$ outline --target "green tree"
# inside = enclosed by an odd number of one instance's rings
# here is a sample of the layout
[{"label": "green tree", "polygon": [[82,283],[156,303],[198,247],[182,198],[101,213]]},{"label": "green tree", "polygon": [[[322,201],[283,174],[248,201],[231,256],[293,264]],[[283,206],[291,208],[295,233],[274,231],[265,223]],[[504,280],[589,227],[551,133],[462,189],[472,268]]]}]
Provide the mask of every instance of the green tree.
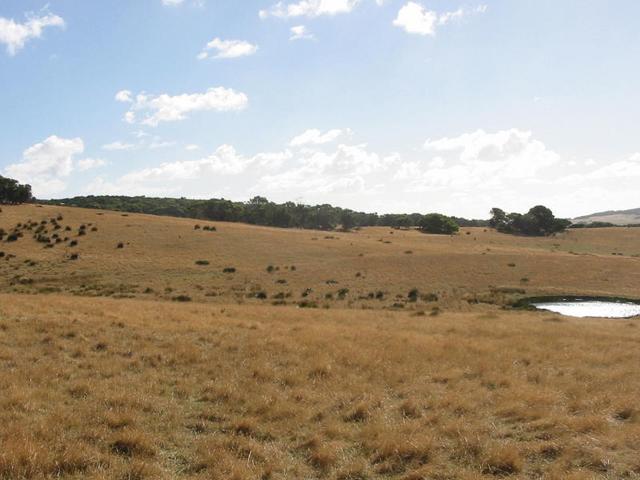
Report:
[{"label": "green tree", "polygon": [[349,210],[342,210],[339,219],[342,230],[348,231],[352,229],[355,225],[355,218],[353,212]]},{"label": "green tree", "polygon": [[31,191],[31,186],[27,184],[19,184],[17,180],[1,176],[0,177],[0,203],[7,204],[19,204],[31,201],[33,199]]},{"label": "green tree", "polygon": [[424,216],[420,222],[419,227],[423,233],[440,234],[452,234],[458,232],[459,227],[451,218],[441,214],[433,213]]}]

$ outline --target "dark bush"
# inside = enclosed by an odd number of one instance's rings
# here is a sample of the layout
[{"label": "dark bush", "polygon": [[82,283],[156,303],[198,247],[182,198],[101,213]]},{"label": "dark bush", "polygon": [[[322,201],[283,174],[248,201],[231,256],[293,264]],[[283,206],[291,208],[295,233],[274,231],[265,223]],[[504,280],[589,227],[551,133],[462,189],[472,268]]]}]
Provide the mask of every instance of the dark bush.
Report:
[{"label": "dark bush", "polygon": [[211,263],[207,260],[197,260],[195,263],[196,265],[203,266],[209,265]]},{"label": "dark bush", "polygon": [[416,302],[419,296],[419,292],[418,289],[414,288],[415,289],[410,290],[407,296],[410,302]]},{"label": "dark bush", "polygon": [[178,302],[189,302],[191,301],[191,297],[187,295],[180,295],[173,297],[172,300]]},{"label": "dark bush", "polygon": [[234,273],[236,272],[236,268],[234,267],[227,267],[223,269],[223,273]]}]

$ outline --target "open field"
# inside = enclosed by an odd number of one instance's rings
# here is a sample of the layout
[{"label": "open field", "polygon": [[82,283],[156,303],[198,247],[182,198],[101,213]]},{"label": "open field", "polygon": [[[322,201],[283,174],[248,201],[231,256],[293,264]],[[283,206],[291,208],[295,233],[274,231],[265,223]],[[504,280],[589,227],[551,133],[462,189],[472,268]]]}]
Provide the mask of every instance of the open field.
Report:
[{"label": "open field", "polygon": [[[41,235],[69,237],[49,249],[32,238],[35,225],[14,242],[0,242],[0,425],[0,479],[329,479],[333,480],[406,479],[547,478],[551,479],[640,478],[640,333],[638,320],[576,320],[542,312],[521,312],[503,308],[512,299],[524,295],[571,293],[639,297],[640,285],[640,229],[584,229],[545,239],[513,237],[482,229],[465,229],[455,237],[426,236],[417,232],[373,228],[351,233],[287,230],[66,208],[23,206],[2,208],[0,226],[9,233],[17,223],[47,221]],[[216,227],[216,231],[194,230],[195,225]]]},{"label": "open field", "polygon": [[[357,232],[345,233],[277,229],[230,223],[209,222],[69,208],[22,206],[2,208],[0,226],[8,232],[18,223],[47,221],[45,236],[58,235],[69,240],[48,248],[31,238],[37,227],[23,231],[24,237],[15,242],[0,242],[0,250],[6,254],[0,261],[0,291],[31,293],[61,292],[92,296],[129,296],[170,299],[185,295],[197,301],[299,304],[376,308],[398,306],[422,308],[422,298],[438,297],[440,306],[463,308],[472,300],[503,303],[504,291],[523,290],[528,294],[578,294],[638,296],[640,283],[640,231],[636,229],[597,229],[575,230],[550,238],[529,238],[510,236],[479,228],[465,229],[457,236],[438,236],[385,228],[367,228]],[[418,302],[408,302],[407,294],[413,289],[419,289]],[[216,227],[217,231],[194,230],[195,225]],[[59,231],[49,221],[60,216]],[[78,236],[80,225],[86,225],[86,235]],[[235,268],[235,273],[223,273],[224,268]]]}]

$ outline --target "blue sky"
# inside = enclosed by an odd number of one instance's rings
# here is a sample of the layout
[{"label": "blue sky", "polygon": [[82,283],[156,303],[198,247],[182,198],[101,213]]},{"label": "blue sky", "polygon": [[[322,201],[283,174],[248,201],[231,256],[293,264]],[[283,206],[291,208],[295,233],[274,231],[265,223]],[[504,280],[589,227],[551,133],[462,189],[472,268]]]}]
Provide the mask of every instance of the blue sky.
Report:
[{"label": "blue sky", "polygon": [[598,210],[640,207],[637,185],[640,178],[640,35],[636,19],[640,17],[639,1],[572,0],[557,1],[354,0],[112,0],[108,2],[5,0],[0,5],[0,173],[32,184],[38,198],[88,194],[138,194],[243,200],[259,194],[277,201],[325,202],[367,211],[441,211],[450,214],[485,217],[492,206],[518,211],[542,202],[566,217]]}]

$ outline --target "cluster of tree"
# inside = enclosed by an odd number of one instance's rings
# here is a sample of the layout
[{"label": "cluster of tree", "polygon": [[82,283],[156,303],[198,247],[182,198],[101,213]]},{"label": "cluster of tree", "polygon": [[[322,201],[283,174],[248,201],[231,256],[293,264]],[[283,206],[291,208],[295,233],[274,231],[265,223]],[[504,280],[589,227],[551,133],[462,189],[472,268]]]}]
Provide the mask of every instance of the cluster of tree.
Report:
[{"label": "cluster of tree", "polygon": [[27,184],[19,184],[16,180],[6,177],[0,176],[0,203],[5,204],[18,204],[28,202],[32,200],[31,186]]},{"label": "cluster of tree", "polygon": [[[412,214],[383,214],[358,212],[326,204],[313,206],[290,202],[279,204],[270,201],[263,197],[255,197],[247,202],[235,202],[223,199],[196,200],[183,198],[157,198],[141,196],[134,197],[122,196],[85,196],[64,199],[44,201],[42,203],[130,212],[218,221],[242,222],[251,224],[289,228],[302,228],[330,230],[340,228],[347,230],[358,227],[373,226],[386,226],[394,228],[409,228],[421,226],[426,215],[416,213]],[[483,221],[458,219],[462,226],[481,223]]]},{"label": "cluster of tree", "polygon": [[433,213],[424,216],[420,222],[419,227],[422,232],[436,234],[453,234],[459,231],[459,226],[453,218],[441,214]]},{"label": "cluster of tree", "polygon": [[547,236],[564,231],[571,226],[571,220],[556,218],[550,209],[544,206],[539,205],[532,208],[525,214],[513,213],[508,214],[501,209],[497,208],[492,208],[491,213],[492,217],[489,221],[489,226],[503,233],[532,236]]}]

